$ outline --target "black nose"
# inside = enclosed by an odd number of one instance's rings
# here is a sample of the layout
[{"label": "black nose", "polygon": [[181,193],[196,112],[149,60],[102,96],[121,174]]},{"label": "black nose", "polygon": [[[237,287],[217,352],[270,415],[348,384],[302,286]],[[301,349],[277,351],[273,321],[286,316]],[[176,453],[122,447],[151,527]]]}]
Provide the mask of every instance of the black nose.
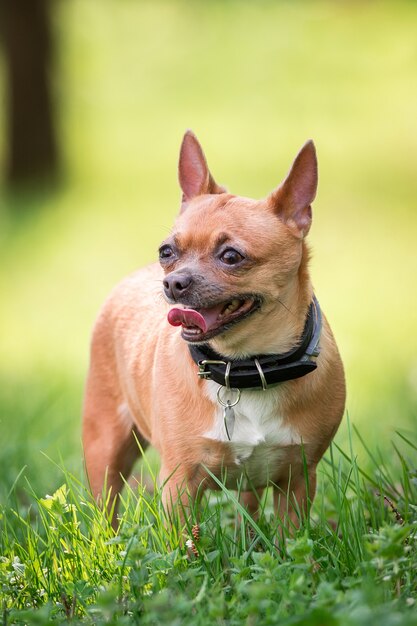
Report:
[{"label": "black nose", "polygon": [[178,301],[186,294],[192,284],[193,280],[191,274],[185,273],[175,273],[175,272],[165,277],[163,283],[165,294],[170,300]]}]

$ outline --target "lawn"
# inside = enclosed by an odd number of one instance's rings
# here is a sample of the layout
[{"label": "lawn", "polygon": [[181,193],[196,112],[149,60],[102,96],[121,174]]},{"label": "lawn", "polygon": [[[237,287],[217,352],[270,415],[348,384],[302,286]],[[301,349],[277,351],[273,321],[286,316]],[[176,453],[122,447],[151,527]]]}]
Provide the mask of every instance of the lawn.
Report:
[{"label": "lawn", "polygon": [[[64,168],[63,180],[57,188],[0,193],[0,431],[1,603],[4,623],[55,623],[71,617],[84,623],[162,623],[241,623],[336,624],[414,624],[416,583],[414,547],[417,391],[416,325],[417,129],[417,41],[415,35],[417,4],[410,2],[240,2],[75,0],[57,3],[54,16],[57,56],[54,76]],[[191,126],[203,144],[213,175],[233,192],[260,198],[280,183],[299,147],[310,137],[316,141],[319,163],[319,193],[313,207],[312,272],[317,295],[334,329],[346,368],[351,437],[345,421],[336,438],[334,453],[322,464],[319,491],[310,520],[295,540],[277,551],[273,546],[274,524],[268,498],[258,528],[248,533],[249,519],[238,527],[231,493],[208,499],[203,512],[199,556],[189,559],[173,536],[167,538],[158,496],[138,489],[131,492],[117,539],[84,491],[79,423],[90,330],[98,308],[111,287],[125,274],[155,258],[157,247],[169,229],[180,204],[176,168],[182,132]],[[151,454],[152,473],[158,461]],[[391,506],[400,510],[400,524]]]}]

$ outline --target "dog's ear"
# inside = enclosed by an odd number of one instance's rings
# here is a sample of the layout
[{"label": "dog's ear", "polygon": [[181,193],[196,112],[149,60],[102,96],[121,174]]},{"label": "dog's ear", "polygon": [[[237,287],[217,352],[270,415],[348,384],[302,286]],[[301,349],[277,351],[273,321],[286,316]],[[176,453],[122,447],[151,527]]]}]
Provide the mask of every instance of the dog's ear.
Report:
[{"label": "dog's ear", "polygon": [[318,177],[316,151],[313,141],[309,140],[301,149],[294,161],[289,173],[286,178],[276,190],[269,195],[268,201],[276,214],[281,220],[291,226],[298,236],[305,237],[310,229],[312,218],[311,204],[316,196]]},{"label": "dog's ear", "polygon": [[183,204],[195,197],[204,194],[219,194],[225,192],[225,189],[217,184],[210,173],[204,153],[199,142],[194,134],[191,130],[187,130],[185,134],[181,145],[178,169],[179,182],[183,193],[182,200]]}]

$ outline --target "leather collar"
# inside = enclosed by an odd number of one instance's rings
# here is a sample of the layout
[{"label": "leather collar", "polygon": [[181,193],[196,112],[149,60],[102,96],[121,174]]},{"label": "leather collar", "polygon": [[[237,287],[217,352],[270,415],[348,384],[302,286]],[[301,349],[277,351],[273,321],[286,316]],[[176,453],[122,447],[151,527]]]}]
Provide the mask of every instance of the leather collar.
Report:
[{"label": "leather collar", "polygon": [[314,295],[308,311],[303,332],[297,345],[287,353],[260,355],[241,360],[229,359],[213,351],[207,344],[199,345],[188,344],[192,358],[199,367],[198,375],[200,378],[212,380],[226,388],[245,389],[266,389],[270,386],[304,376],[318,368],[315,358],[320,354],[319,344],[322,327],[322,316],[319,304]]}]

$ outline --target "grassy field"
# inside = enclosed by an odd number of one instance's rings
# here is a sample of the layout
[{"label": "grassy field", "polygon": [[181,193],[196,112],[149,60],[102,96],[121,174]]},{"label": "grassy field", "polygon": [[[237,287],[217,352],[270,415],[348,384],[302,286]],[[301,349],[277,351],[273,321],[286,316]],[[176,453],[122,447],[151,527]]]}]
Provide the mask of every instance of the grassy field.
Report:
[{"label": "grassy field", "polygon": [[[17,503],[13,503],[14,516],[2,520],[0,575],[3,597],[3,623],[30,624],[176,624],[270,624],[332,626],[414,626],[417,622],[415,607],[416,583],[416,471],[411,469],[401,455],[396,456],[403,468],[402,475],[394,476],[383,460],[369,457],[367,473],[350,457],[334,449],[322,465],[319,490],[313,513],[295,537],[283,539],[268,498],[262,501],[260,519],[255,523],[239,505],[234,494],[225,490],[205,500],[197,513],[193,510],[184,534],[195,543],[188,551],[179,540],[181,532],[178,522],[167,526],[157,488],[138,487],[126,490],[119,529],[115,534],[78,479],[65,473],[63,485],[53,494],[42,498],[32,494],[33,505],[29,515],[22,513]],[[417,448],[402,440],[415,455]]]},{"label": "grassy field", "polygon": [[[77,0],[55,6],[57,59],[54,79],[64,165],[63,183],[56,188],[0,194],[0,472],[1,573],[3,622],[44,624],[72,618],[90,623],[158,623],[170,620],[176,623],[255,623],[259,615],[264,623],[312,624],[414,624],[416,583],[414,547],[417,391],[416,324],[417,130],[417,44],[415,36],[417,5],[411,2],[349,3],[313,2],[156,2]],[[112,286],[129,271],[154,259],[158,244],[165,236],[179,207],[176,166],[181,134],[190,126],[199,135],[215,178],[236,193],[261,198],[280,182],[300,146],[311,136],[317,144],[320,181],[310,240],[313,251],[312,272],[318,298],[331,321],[344,359],[348,384],[347,412],[369,450],[355,436],[352,451],[345,421],[335,441],[350,459],[336,451],[322,466],[319,495],[310,521],[294,542],[277,552],[269,545],[274,531],[269,499],[259,528],[249,535],[237,528],[231,494],[209,500],[203,518],[201,555],[190,562],[172,538],[167,541],[157,494],[131,493],[118,540],[83,491],[79,419],[91,326],[98,307]],[[405,524],[398,524],[385,495],[398,507]],[[44,501],[65,483],[67,490]]]}]

